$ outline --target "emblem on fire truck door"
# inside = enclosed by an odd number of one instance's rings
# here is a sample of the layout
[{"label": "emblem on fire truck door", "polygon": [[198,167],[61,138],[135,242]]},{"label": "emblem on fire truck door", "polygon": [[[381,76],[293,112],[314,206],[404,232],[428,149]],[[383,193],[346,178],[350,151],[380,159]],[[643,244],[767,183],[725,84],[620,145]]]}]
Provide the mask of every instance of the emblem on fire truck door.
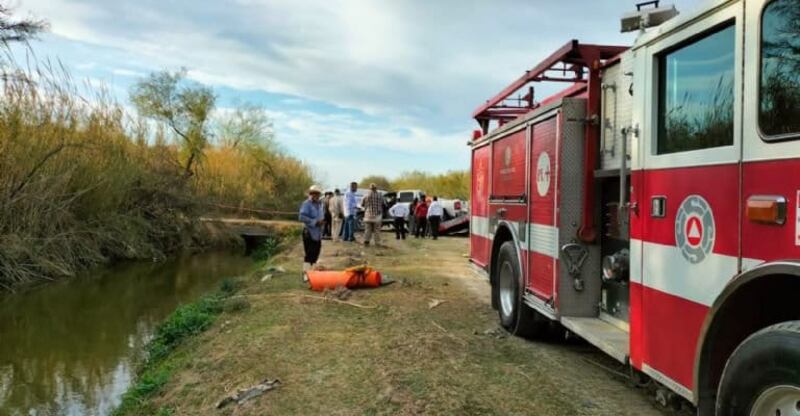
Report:
[{"label": "emblem on fire truck door", "polygon": [[709,204],[704,198],[698,195],[689,195],[681,204],[676,215],[675,226],[675,233],[676,243],[684,258],[694,264],[702,262],[712,251],[715,239],[715,227],[713,213]]},{"label": "emblem on fire truck door", "polygon": [[538,159],[536,173],[537,192],[542,197],[546,196],[549,190],[551,175],[551,167],[549,155],[545,152],[541,152]]},{"label": "emblem on fire truck door", "polygon": [[512,150],[510,146],[507,146],[504,151],[504,165],[506,168],[510,168],[512,161]]}]

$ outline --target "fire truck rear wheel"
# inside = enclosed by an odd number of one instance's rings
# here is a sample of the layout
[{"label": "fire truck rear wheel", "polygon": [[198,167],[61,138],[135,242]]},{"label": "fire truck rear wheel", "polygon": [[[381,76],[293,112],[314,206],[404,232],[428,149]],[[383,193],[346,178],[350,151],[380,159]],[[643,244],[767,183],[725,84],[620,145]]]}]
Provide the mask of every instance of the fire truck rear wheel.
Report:
[{"label": "fire truck rear wheel", "polygon": [[790,321],[770,326],[755,333],[740,344],[729,359],[724,369],[717,399],[717,416],[738,415],[800,415],[800,321]]},{"label": "fire truck rear wheel", "polygon": [[545,335],[548,327],[549,320],[526,305],[523,300],[521,282],[521,271],[514,241],[509,241],[502,244],[499,250],[497,266],[495,270],[498,287],[498,309],[501,325],[512,334],[527,337],[540,337]]}]

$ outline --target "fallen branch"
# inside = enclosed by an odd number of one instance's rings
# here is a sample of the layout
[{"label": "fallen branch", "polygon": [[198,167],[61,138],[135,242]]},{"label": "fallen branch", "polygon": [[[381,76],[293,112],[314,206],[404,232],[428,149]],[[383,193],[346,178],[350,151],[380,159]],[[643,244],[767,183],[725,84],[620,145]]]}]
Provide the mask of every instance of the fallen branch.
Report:
[{"label": "fallen branch", "polygon": [[450,338],[460,343],[465,346],[468,345],[468,342],[464,340],[459,337],[452,334],[439,324],[435,321],[431,320],[430,322],[436,327],[439,329],[446,335]]},{"label": "fallen branch", "polygon": [[446,329],[436,322],[435,321],[431,321],[432,324],[438,328],[443,332],[447,334],[449,334],[449,333]]},{"label": "fallen branch", "polygon": [[525,378],[530,381],[532,381],[532,378],[520,369],[516,367],[514,367],[515,371],[519,374]]},{"label": "fallen branch", "polygon": [[375,305],[363,305],[352,302],[346,301],[341,300],[333,298],[319,296],[305,295],[294,295],[300,297],[321,300],[326,301],[330,301],[355,307],[363,309],[375,309],[379,306]]},{"label": "fallen branch", "polygon": [[266,379],[261,383],[245,389],[240,389],[235,393],[228,396],[219,401],[215,408],[220,409],[230,404],[235,403],[240,405],[249,400],[262,395],[266,392],[274,389],[280,386],[281,382],[277,379],[273,380]]},{"label": "fallen branch", "polygon": [[363,309],[374,309],[378,308],[378,305],[364,305],[356,303],[323,296],[315,296],[302,294],[284,293],[276,293],[274,294],[260,294],[244,295],[242,296],[276,298],[274,297],[283,298],[307,298],[326,301],[330,301],[355,307]]}]

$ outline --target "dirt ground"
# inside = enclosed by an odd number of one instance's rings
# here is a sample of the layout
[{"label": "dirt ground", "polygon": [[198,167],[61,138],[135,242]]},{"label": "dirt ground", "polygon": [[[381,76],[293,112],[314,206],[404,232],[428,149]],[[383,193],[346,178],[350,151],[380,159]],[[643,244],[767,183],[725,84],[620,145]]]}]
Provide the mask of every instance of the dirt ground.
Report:
[{"label": "dirt ground", "polygon": [[[324,295],[309,291],[300,280],[301,250],[299,246],[263,265],[249,277],[241,294],[251,306],[243,312],[223,314],[212,329],[180,348],[176,355],[176,370],[165,391],[152,403],[182,415],[216,414],[225,415],[297,415],[428,414],[476,415],[645,415],[689,414],[659,409],[648,390],[635,387],[620,372],[626,371],[594,348],[581,342],[534,342],[508,336],[497,327],[496,314],[489,305],[488,284],[473,273],[467,263],[468,240],[464,238],[396,241],[384,232],[385,249],[352,244],[324,242],[321,263],[331,270],[366,262],[397,282],[381,288],[357,291],[341,295],[349,304],[317,298]],[[282,385],[254,399],[217,410],[216,403],[234,391],[277,377]]]}]

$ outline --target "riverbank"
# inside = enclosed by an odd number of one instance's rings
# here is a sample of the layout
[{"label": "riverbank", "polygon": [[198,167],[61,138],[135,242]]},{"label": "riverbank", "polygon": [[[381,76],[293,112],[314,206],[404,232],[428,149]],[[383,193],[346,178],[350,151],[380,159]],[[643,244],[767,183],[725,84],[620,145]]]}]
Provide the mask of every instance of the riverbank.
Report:
[{"label": "riverbank", "polygon": [[[245,311],[250,308],[249,300],[237,294],[246,285],[246,277],[226,277],[215,292],[207,294],[195,301],[179,306],[157,327],[152,338],[144,348],[143,358],[136,373],[135,381],[127,390],[113,414],[118,415],[136,414],[141,415],[169,415],[173,413],[167,408],[155,407],[147,402],[150,397],[161,390],[172,377],[173,373],[184,360],[183,355],[174,353],[179,346],[209,328],[220,315],[234,315]],[[202,222],[211,235],[227,235],[229,224],[246,224],[260,227],[268,230],[270,235],[250,255],[256,263],[256,269],[260,268],[281,251],[294,246],[298,241],[300,228],[299,224],[293,222],[246,220],[206,220]]]},{"label": "riverbank", "polygon": [[[466,261],[468,239],[447,237],[438,241],[389,241],[389,248],[365,247],[342,243],[324,242],[322,264],[335,270],[366,261],[397,282],[378,289],[323,295],[309,291],[300,279],[300,245],[259,266],[245,279],[235,298],[246,299],[248,307],[237,313],[225,313],[203,333],[186,340],[167,356],[162,365],[170,369],[168,377],[139,402],[138,407],[118,412],[122,415],[180,415],[213,414],[227,415],[294,414],[454,414],[623,415],[663,415],[647,396],[610,371],[617,368],[614,362],[584,343],[562,344],[535,343],[508,336],[496,327],[496,313],[488,306],[488,285],[471,274]],[[266,380],[279,379],[282,385],[240,405],[233,403],[217,411],[218,402],[238,389],[251,387]]]}]

